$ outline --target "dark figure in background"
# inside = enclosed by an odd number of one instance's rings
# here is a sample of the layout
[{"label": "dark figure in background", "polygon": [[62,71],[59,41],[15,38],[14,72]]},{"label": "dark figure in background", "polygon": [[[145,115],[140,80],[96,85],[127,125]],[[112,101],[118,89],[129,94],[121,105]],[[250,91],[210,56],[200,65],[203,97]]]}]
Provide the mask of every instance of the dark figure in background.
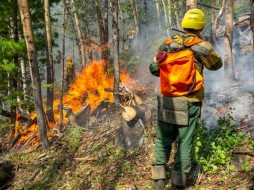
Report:
[{"label": "dark figure in background", "polygon": [[136,33],[133,27],[130,27],[130,29],[128,33],[128,44],[129,50],[133,45],[134,38],[136,34]]},{"label": "dark figure in background", "polygon": [[75,72],[73,60],[71,56],[68,56],[65,67],[64,74],[64,92],[67,92],[69,88],[69,86],[75,79]]},{"label": "dark figure in background", "polygon": [[[204,91],[203,80],[201,83],[197,83],[198,75],[203,76],[203,68],[205,67],[209,70],[217,70],[222,67],[222,61],[215,51],[211,44],[201,38],[200,34],[204,27],[206,22],[204,13],[198,9],[191,9],[186,12],[182,21],[182,27],[184,30],[184,36],[176,35],[170,39],[166,40],[159,48],[158,52],[149,68],[151,73],[156,76],[160,77],[161,89],[162,95],[158,96],[158,115],[157,136],[155,144],[155,159],[152,168],[153,185],[155,189],[164,189],[164,185],[166,178],[165,167],[169,160],[172,148],[172,143],[178,139],[177,150],[174,159],[174,166],[171,171],[171,179],[173,189],[185,189],[187,184],[186,179],[187,174],[190,172],[192,163],[192,148],[194,136],[201,113],[201,107],[204,96]],[[196,74],[190,90],[183,94],[178,96],[173,96],[163,93],[167,90],[169,91],[175,87],[172,84],[173,78],[171,72],[163,69],[167,63],[168,65],[167,59],[175,59],[175,54],[181,55],[181,52],[186,51],[194,53],[193,54],[194,58],[190,59],[194,67]],[[168,118],[173,116],[176,118],[178,107],[183,107],[184,104],[184,115],[175,120],[174,123]],[[175,102],[174,106],[166,107],[166,103],[171,104],[169,103]],[[181,92],[181,90],[187,86],[180,86],[177,92]],[[161,58],[166,55],[165,62],[161,62]],[[172,76],[172,81],[166,82]],[[186,121],[184,124],[180,124],[184,121]],[[172,61],[172,65],[174,65],[174,61]]]}]

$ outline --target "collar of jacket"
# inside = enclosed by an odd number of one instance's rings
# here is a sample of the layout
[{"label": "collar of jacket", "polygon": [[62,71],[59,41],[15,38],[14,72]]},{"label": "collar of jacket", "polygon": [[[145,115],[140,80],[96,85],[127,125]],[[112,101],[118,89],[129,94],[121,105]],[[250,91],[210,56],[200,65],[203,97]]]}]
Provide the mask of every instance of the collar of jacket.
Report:
[{"label": "collar of jacket", "polygon": [[200,37],[194,34],[190,33],[186,33],[182,36],[178,34],[177,34],[172,37],[173,41],[180,45],[182,45],[182,41],[184,38],[184,44],[187,44],[193,41],[193,39],[197,37],[200,38]]}]

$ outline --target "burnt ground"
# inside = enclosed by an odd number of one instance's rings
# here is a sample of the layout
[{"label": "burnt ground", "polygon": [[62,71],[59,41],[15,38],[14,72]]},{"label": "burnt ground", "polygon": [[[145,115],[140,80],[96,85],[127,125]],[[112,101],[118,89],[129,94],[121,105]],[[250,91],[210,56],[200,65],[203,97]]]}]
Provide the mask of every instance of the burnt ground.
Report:
[{"label": "burnt ground", "polygon": [[[15,165],[15,176],[11,183],[7,189],[14,190],[23,189],[32,190],[36,189],[75,190],[105,190],[109,189],[124,190],[147,190],[152,189],[151,182],[151,167],[153,159],[154,143],[156,136],[155,128],[156,124],[156,98],[151,94],[144,103],[150,105],[151,109],[147,111],[147,121],[145,124],[145,143],[139,149],[126,151],[115,146],[115,136],[122,120],[121,115],[118,109],[112,107],[99,117],[94,116],[90,118],[86,127],[69,126],[64,132],[58,134],[52,139],[50,150],[44,151],[40,148],[35,148],[31,147],[21,151],[15,150],[3,156],[10,159]],[[254,188],[254,157],[246,155],[237,155],[237,162],[238,166],[237,170],[232,172],[220,171],[215,174],[210,174],[204,173],[198,180],[194,189],[213,190],[225,190],[229,189],[240,190],[249,190]],[[254,151],[248,149],[250,141],[239,149],[242,151]],[[248,163],[249,169],[243,167],[243,163]]]}]

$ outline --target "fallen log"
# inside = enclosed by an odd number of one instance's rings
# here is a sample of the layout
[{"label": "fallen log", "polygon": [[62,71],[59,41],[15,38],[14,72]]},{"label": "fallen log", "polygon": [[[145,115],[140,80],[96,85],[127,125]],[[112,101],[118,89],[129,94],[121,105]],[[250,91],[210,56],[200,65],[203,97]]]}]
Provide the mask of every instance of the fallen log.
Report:
[{"label": "fallen log", "polygon": [[96,116],[96,117],[100,116],[103,112],[103,110],[110,108],[108,107],[113,103],[109,102],[109,99],[104,99],[104,100],[100,102],[100,103],[96,108],[91,114],[92,116]]},{"label": "fallen log", "polygon": [[64,108],[67,112],[65,117],[69,118],[69,124],[73,125],[84,126],[86,125],[86,122],[90,114],[91,110],[91,106],[87,103],[75,114],[73,113],[71,108],[70,108],[66,106],[64,106]]},{"label": "fallen log", "polygon": [[137,114],[136,110],[132,107],[126,106],[121,108],[123,108],[122,116],[124,120],[129,121],[133,120],[135,118]]},{"label": "fallen log", "polygon": [[143,128],[140,123],[140,122],[135,120],[135,122],[130,122],[122,121],[119,128],[117,129],[115,137],[115,145],[119,147],[126,150],[134,150],[140,147],[144,144],[144,132]]},{"label": "fallen log", "polygon": [[120,105],[122,109],[123,113],[122,111],[122,116],[124,120],[128,122],[139,119],[140,117],[143,120],[145,120],[145,113],[147,109],[147,106],[143,104],[136,106],[124,106]]},{"label": "fallen log", "polygon": [[133,107],[125,106],[121,106],[123,110],[123,115],[122,113],[123,119],[120,126],[120,127],[117,131],[115,137],[115,145],[126,150],[133,150],[138,148],[145,144],[145,127],[144,123],[146,118],[145,116],[146,110],[147,110],[145,105],[140,105],[138,106],[131,106]]}]

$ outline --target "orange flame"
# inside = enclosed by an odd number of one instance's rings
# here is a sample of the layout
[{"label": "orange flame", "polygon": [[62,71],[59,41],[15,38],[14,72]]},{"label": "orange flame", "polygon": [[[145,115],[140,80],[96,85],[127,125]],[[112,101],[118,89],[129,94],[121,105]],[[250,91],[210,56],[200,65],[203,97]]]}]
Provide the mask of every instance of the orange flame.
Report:
[{"label": "orange flame", "polygon": [[[97,62],[95,61],[90,63],[88,68],[84,68],[81,72],[76,78],[75,82],[70,85],[67,94],[63,98],[63,105],[71,108],[74,114],[82,108],[85,103],[89,103],[92,111],[97,107],[100,102],[107,99],[113,103],[113,93],[103,91],[105,88],[110,87],[112,88],[114,83],[113,76],[106,73],[105,70],[105,62],[101,61]],[[31,145],[38,145],[38,127],[36,123],[29,128],[23,132],[22,131],[22,136],[16,144],[15,147],[19,146],[24,143],[29,139],[30,139],[32,135],[35,135],[36,139],[34,137],[30,144]],[[61,100],[57,99],[53,103],[54,107],[54,111],[55,123],[49,123],[49,127],[52,128],[60,121],[59,106]],[[121,73],[121,81],[127,83],[130,81],[130,77],[125,73]],[[30,117],[30,119],[34,119],[36,116],[36,112],[33,112]],[[50,131],[47,136],[50,136],[55,132]],[[19,127],[20,124],[17,121],[15,126]],[[65,122],[69,119],[64,117],[64,118]],[[15,131],[16,135],[20,129],[19,129]],[[64,116],[66,113],[64,110]]]}]

